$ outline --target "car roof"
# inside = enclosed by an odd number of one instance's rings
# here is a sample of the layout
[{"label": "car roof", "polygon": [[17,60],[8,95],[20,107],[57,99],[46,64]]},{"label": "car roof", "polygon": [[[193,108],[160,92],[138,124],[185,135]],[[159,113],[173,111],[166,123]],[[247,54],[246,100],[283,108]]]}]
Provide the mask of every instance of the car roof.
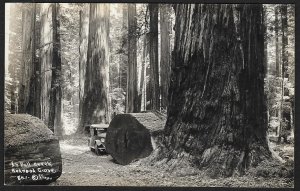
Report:
[{"label": "car roof", "polygon": [[90,128],[108,128],[109,124],[91,124]]}]

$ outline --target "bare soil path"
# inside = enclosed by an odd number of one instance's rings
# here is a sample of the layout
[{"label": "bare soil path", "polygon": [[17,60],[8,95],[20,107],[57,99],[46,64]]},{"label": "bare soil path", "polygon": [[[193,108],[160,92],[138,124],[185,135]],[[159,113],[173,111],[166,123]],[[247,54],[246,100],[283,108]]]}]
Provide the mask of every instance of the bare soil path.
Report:
[{"label": "bare soil path", "polygon": [[75,139],[64,140],[60,142],[61,151],[63,160],[63,172],[60,178],[55,182],[50,185],[73,186],[153,186],[157,187],[164,186],[211,187],[213,186],[236,187],[293,187],[293,178],[269,178],[245,176],[241,177],[236,177],[217,179],[213,179],[197,174],[184,175],[179,173],[171,173],[158,169],[160,168],[148,166],[138,162],[133,163],[129,165],[123,166],[115,163],[110,155],[106,155],[98,156],[89,150],[87,143],[87,138],[79,138]]}]

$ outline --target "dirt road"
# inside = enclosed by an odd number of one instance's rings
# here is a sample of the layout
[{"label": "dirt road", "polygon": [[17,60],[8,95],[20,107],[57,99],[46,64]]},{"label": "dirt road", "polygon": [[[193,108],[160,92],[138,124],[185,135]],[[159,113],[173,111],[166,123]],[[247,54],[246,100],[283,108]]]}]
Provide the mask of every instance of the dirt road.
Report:
[{"label": "dirt road", "polygon": [[147,166],[137,162],[124,166],[114,163],[112,157],[109,155],[98,156],[89,150],[87,143],[87,138],[83,138],[74,140],[76,139],[65,140],[60,142],[61,150],[63,161],[63,172],[60,178],[55,182],[50,185],[77,186],[157,186],[186,186],[190,187],[199,186],[203,187],[217,186],[250,187],[293,187],[293,179],[274,178],[252,177],[245,176],[243,177],[236,177],[217,179],[212,179],[198,174],[182,175],[174,173],[170,173],[163,171],[158,168]]}]

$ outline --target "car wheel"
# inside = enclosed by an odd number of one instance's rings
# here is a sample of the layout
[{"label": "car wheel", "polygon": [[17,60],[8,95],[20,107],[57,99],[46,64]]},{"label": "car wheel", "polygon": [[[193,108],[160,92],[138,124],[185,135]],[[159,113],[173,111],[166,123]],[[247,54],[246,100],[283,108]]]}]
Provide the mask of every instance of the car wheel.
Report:
[{"label": "car wheel", "polygon": [[95,150],[95,154],[99,156],[100,154],[100,152],[96,143],[95,144],[94,146]]}]

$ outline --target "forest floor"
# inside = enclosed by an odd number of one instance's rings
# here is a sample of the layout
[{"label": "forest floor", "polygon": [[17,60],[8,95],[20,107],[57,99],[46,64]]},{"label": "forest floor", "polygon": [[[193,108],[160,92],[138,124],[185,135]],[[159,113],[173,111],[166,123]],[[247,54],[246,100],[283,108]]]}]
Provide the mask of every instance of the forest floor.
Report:
[{"label": "forest floor", "polygon": [[[98,156],[89,150],[86,137],[78,138],[67,139],[60,142],[61,150],[63,161],[63,171],[61,177],[55,182],[49,185],[68,186],[146,186],[144,187],[153,186],[158,187],[162,186],[183,187],[264,187],[294,187],[294,178],[277,177],[267,178],[261,176],[257,177],[247,175],[240,177],[221,178],[213,179],[196,173],[187,175],[167,172],[156,167],[149,166],[137,161],[125,166],[114,163],[112,157],[109,155]],[[293,148],[293,144],[289,145],[279,145],[273,144],[274,150],[276,153],[287,160],[293,160],[294,155]]]}]

